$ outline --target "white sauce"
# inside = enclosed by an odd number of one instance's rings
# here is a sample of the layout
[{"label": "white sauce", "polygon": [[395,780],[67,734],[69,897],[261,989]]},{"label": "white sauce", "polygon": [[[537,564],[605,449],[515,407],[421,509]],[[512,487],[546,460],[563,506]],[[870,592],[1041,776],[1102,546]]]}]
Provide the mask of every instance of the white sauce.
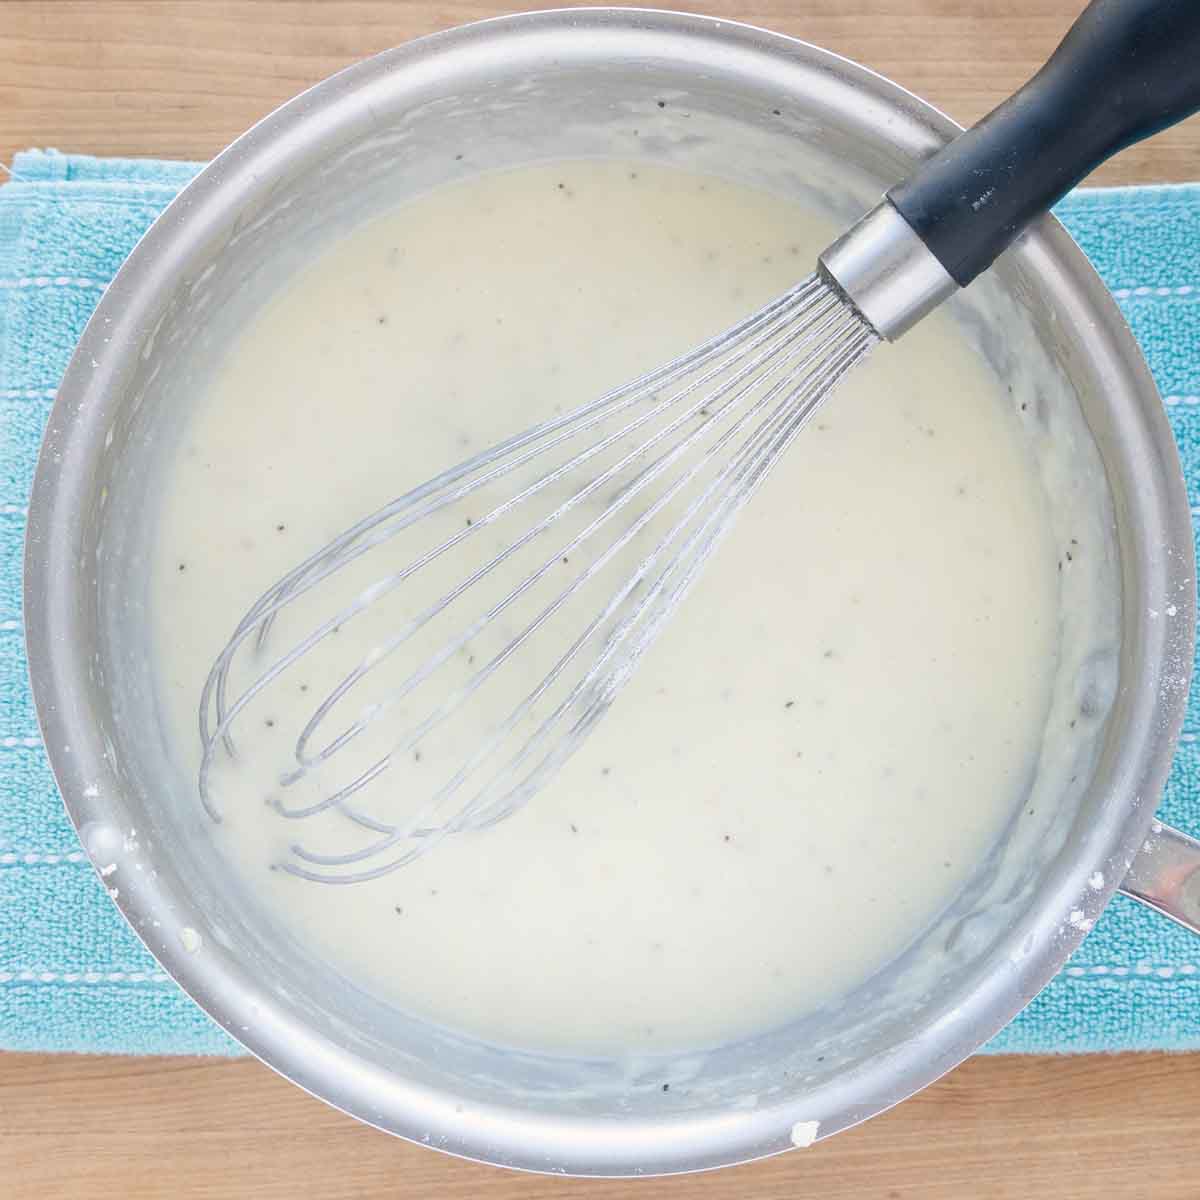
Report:
[{"label": "white sauce", "polygon": [[[359,844],[336,815],[289,823],[263,804],[263,772],[276,773],[322,686],[282,688],[237,731],[249,768],[220,778],[221,843],[287,927],[362,985],[404,1009],[478,1036],[530,1047],[612,1052],[702,1047],[778,1024],[835,998],[876,972],[934,920],[973,872],[1023,800],[1039,752],[1056,668],[1060,578],[1041,485],[1014,406],[949,320],[937,315],[896,346],[877,349],[791,449],[590,742],[521,814],[487,832],[451,837],[426,858],[371,884],[330,888],[266,870],[295,839],[328,851]],[[594,162],[523,170],[446,188],[344,238],[275,297],[247,329],[197,410],[163,501],[152,604],[162,688],[180,759],[195,768],[197,697],[213,658],[260,590],[346,525],[466,454],[623,381],[709,335],[797,281],[835,231],[788,201],[684,172]],[[419,763],[394,769],[376,812],[421,782]],[[369,650],[380,630],[345,629],[343,668]]]}]

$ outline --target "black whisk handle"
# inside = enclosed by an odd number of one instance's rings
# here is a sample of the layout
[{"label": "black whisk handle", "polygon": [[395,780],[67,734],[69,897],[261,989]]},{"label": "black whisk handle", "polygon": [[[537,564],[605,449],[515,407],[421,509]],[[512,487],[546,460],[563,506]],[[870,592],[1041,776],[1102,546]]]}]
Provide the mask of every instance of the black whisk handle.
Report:
[{"label": "black whisk handle", "polygon": [[1044,67],[1013,96],[923,164],[914,175],[888,192],[888,199],[961,287],[989,266],[1028,224],[1107,158],[1200,110],[1200,0],[1092,0]]}]

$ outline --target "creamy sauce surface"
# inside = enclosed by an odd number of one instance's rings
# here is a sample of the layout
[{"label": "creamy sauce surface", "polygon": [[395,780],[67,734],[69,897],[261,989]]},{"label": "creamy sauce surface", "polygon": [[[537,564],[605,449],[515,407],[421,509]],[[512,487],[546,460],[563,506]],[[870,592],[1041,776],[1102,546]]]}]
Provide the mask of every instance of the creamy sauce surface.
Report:
[{"label": "creamy sauce surface", "polygon": [[[330,674],[291,677],[237,726],[239,751],[254,768],[223,773],[215,838],[287,928],[360,985],[405,1010],[479,1037],[532,1048],[596,1052],[651,1051],[711,1045],[785,1022],[834,999],[885,965],[947,906],[1022,804],[1039,753],[1056,667],[1060,585],[1042,489],[1012,401],[949,319],[936,315],[897,345],[878,348],[791,447],[591,740],[522,812],[489,830],[449,837],[425,858],[372,883],[331,888],[268,870],[294,840],[331,852],[363,843],[338,814],[288,822],[263,799]],[[682,171],[596,162],[524,169],[444,188],[340,239],[262,308],[196,406],[162,503],[151,606],[163,703],[178,756],[192,772],[199,757],[195,711],[209,666],[251,600],[339,530],[463,456],[620,383],[719,330],[799,280],[835,231],[796,203]],[[378,814],[418,785],[427,763],[405,761],[389,773],[372,800]],[[340,665],[351,667],[387,626],[344,629]],[[311,624],[331,614],[326,595],[297,617]]]}]

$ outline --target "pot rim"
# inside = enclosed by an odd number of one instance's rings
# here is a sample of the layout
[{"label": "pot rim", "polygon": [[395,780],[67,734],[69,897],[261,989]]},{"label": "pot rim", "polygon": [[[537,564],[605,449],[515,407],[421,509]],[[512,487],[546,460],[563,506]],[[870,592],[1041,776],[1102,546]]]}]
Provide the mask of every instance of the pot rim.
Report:
[{"label": "pot rim", "polygon": [[[217,946],[199,956],[172,946],[147,947],[189,995],[250,1052],[301,1087],[371,1125],[471,1159],[539,1171],[602,1176],[683,1172],[746,1161],[788,1149],[794,1123],[819,1120],[821,1137],[858,1123],[927,1086],[993,1036],[1049,981],[1083,937],[1083,925],[1062,927],[1066,912],[1078,907],[1093,919],[1108,900],[1146,836],[1182,723],[1192,656],[1194,608],[1190,587],[1172,596],[1178,616],[1152,630],[1132,678],[1121,681],[1133,714],[1101,820],[1050,870],[1034,907],[1007,935],[1008,967],[975,970],[959,1007],[935,1012],[921,1034],[798,1100],[768,1104],[752,1112],[668,1117],[629,1123],[527,1113],[516,1106],[458,1113],[453,1096],[413,1084],[329,1042],[275,1003],[244,966]],[[138,244],[104,294],[79,344],[54,402],[31,493],[25,557],[24,613],[31,682],[43,738],[66,808],[89,853],[88,826],[123,816],[120,786],[88,710],[82,615],[72,596],[88,486],[100,448],[80,431],[103,429],[120,401],[121,368],[139,352],[159,303],[174,280],[166,250],[178,237],[193,236],[225,201],[218,190],[285,156],[291,136],[358,91],[395,84],[401,73],[453,70],[454,59],[542,38],[571,36],[594,56],[623,40],[688,41],[721,58],[749,56],[772,71],[819,71],[889,120],[894,141],[927,154],[961,131],[951,119],[886,78],[822,48],[750,25],[693,14],[630,8],[581,8],[498,17],[423,37],[344,69],[284,104],[225,149],[173,201]],[[1089,327],[1094,368],[1126,406],[1133,455],[1145,470],[1138,526],[1161,531],[1160,545],[1146,547],[1148,590],[1125,602],[1147,605],[1179,580],[1194,578],[1190,515],[1173,439],[1141,351],[1108,291],[1061,224],[1046,216],[1011,251],[1079,326]],[[122,890],[117,904],[138,936],[151,912],[186,910],[186,894],[150,885]],[[1105,888],[1088,889],[1087,879],[1103,867]]]}]

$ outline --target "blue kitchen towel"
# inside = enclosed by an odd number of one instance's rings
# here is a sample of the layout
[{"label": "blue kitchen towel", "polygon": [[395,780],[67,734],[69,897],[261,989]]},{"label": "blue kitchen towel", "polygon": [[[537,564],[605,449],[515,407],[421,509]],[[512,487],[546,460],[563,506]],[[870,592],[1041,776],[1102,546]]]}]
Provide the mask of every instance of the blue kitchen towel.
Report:
[{"label": "blue kitchen towel", "polygon": [[[102,290],[140,234],[198,168],[192,164],[115,160],[29,151],[14,160],[15,180],[0,188],[0,1048],[148,1053],[235,1053],[239,1050],[162,973],[115,911],[81,850],[64,813],[40,745],[26,681],[20,625],[20,558],[26,499],[42,427],[74,344]],[[1200,185],[1080,192],[1057,210],[1114,292],[1147,353],[1181,448],[1194,515],[1200,510]],[[1200,1049],[1200,940],[1118,896],[1066,968],[1016,1021],[986,1048],[991,1052],[1068,1052],[1132,1049]],[[1200,693],[1196,693],[1160,814],[1164,820],[1200,833]]]}]

